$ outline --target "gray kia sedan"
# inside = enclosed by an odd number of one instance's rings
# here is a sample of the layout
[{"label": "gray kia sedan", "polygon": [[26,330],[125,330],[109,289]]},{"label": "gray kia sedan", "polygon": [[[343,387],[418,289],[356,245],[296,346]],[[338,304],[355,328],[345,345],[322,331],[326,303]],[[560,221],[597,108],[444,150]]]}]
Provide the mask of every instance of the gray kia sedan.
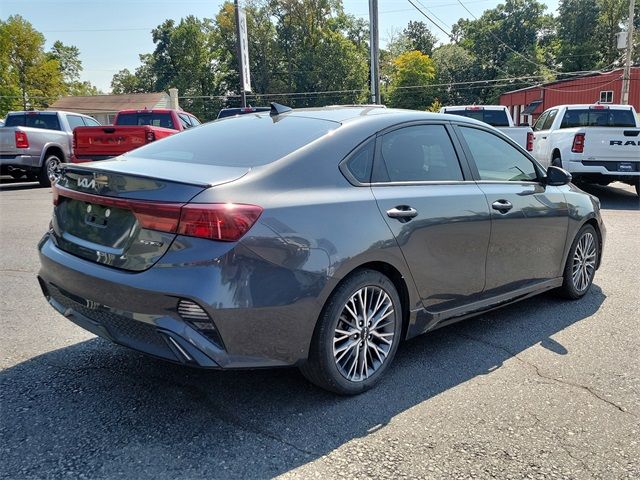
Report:
[{"label": "gray kia sedan", "polygon": [[371,107],[337,107],[295,110],[273,103],[271,111],[215,121],[153,143],[112,160],[65,166],[53,192],[54,212],[50,228],[39,244],[41,267],[38,278],[46,298],[56,310],[80,326],[111,341],[183,365],[222,369],[297,366],[312,383],[341,394],[357,394],[373,386],[389,367],[402,340],[552,289],[574,300],[588,292],[600,262],[605,233],[597,199],[570,184],[570,174],[554,166],[544,170],[528,153],[492,127],[464,117]]}]

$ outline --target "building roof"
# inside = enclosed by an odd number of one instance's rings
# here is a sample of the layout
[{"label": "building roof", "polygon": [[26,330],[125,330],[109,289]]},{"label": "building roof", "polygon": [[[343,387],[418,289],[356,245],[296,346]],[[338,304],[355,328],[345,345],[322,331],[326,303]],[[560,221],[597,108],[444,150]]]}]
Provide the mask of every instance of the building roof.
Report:
[{"label": "building roof", "polygon": [[[518,89],[505,92],[500,95],[505,95],[538,88],[544,88],[578,80],[606,76],[610,76],[613,74],[618,74],[622,75],[624,68],[618,68],[613,70],[598,72],[592,72],[580,75],[544,83],[529,86]],[[631,72],[640,70],[640,66],[631,66]]]},{"label": "building roof", "polygon": [[68,96],[60,98],[49,107],[48,110],[68,110],[80,113],[105,113],[116,112],[127,109],[133,109],[137,110],[146,108],[151,109],[155,107],[160,108],[169,108],[169,95],[163,92],[158,93],[146,93],[114,95],[74,96]]}]

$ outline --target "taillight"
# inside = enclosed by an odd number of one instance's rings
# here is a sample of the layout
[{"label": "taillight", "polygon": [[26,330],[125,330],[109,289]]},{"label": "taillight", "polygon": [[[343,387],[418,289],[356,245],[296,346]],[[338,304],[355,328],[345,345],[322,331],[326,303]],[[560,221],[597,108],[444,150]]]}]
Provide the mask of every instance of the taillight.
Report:
[{"label": "taillight", "polygon": [[139,224],[142,228],[183,235],[222,241],[237,241],[253,226],[263,211],[260,206],[241,204],[196,204],[166,203],[107,197],[81,192],[54,185],[53,190],[53,204],[58,205],[61,196],[75,199],[80,201],[129,210],[134,214]]},{"label": "taillight", "polygon": [[72,136],[72,149],[75,151],[77,147],[77,135],[75,130],[74,129]]},{"label": "taillight", "polygon": [[574,153],[583,153],[584,149],[585,137],[585,133],[576,133],[574,137],[572,146],[571,151]]},{"label": "taillight", "polygon": [[198,237],[224,241],[237,241],[252,227],[262,213],[262,208],[254,205],[234,204],[187,204],[182,207],[178,232],[182,235]]},{"label": "taillight", "polygon": [[531,132],[527,132],[526,146],[526,150],[531,152],[532,150],[533,152],[533,146],[534,134]]},{"label": "taillight", "polygon": [[28,138],[26,132],[25,132],[17,130],[15,132],[15,144],[16,148],[29,148],[29,143]]},{"label": "taillight", "polygon": [[152,131],[147,131],[146,134],[146,142],[149,143],[155,141],[155,133]]}]

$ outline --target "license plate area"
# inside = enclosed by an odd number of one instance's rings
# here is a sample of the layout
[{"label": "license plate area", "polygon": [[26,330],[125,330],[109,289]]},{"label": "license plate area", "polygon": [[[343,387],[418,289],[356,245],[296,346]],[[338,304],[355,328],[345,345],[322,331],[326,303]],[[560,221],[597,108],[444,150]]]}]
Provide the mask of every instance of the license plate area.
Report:
[{"label": "license plate area", "polygon": [[87,203],[85,209],[86,207],[85,223],[90,225],[94,227],[103,228],[107,228],[108,220],[111,215],[111,208],[100,205]]},{"label": "license plate area", "polygon": [[620,162],[618,165],[618,171],[623,172],[631,172],[635,171],[634,164],[630,162]]}]

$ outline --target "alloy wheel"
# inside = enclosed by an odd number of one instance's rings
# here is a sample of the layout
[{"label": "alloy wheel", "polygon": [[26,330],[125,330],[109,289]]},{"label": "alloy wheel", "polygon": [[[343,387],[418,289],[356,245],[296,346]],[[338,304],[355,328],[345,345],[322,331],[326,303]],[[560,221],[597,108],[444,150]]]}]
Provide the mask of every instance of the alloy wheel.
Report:
[{"label": "alloy wheel", "polygon": [[393,346],[397,319],[393,303],[388,293],[379,286],[365,286],[356,291],[348,300],[341,311],[334,333],[333,342],[333,352],[336,365],[340,374],[350,381],[357,382],[364,381],[378,371],[386,360]]},{"label": "alloy wheel", "polygon": [[573,258],[572,269],[572,278],[574,286],[579,292],[586,290],[589,286],[595,272],[597,253],[595,240],[591,232],[585,232],[579,240],[576,246]]},{"label": "alloy wheel", "polygon": [[56,182],[59,178],[60,174],[60,163],[61,163],[59,158],[55,156],[50,156],[46,161],[47,176],[52,183]]}]

